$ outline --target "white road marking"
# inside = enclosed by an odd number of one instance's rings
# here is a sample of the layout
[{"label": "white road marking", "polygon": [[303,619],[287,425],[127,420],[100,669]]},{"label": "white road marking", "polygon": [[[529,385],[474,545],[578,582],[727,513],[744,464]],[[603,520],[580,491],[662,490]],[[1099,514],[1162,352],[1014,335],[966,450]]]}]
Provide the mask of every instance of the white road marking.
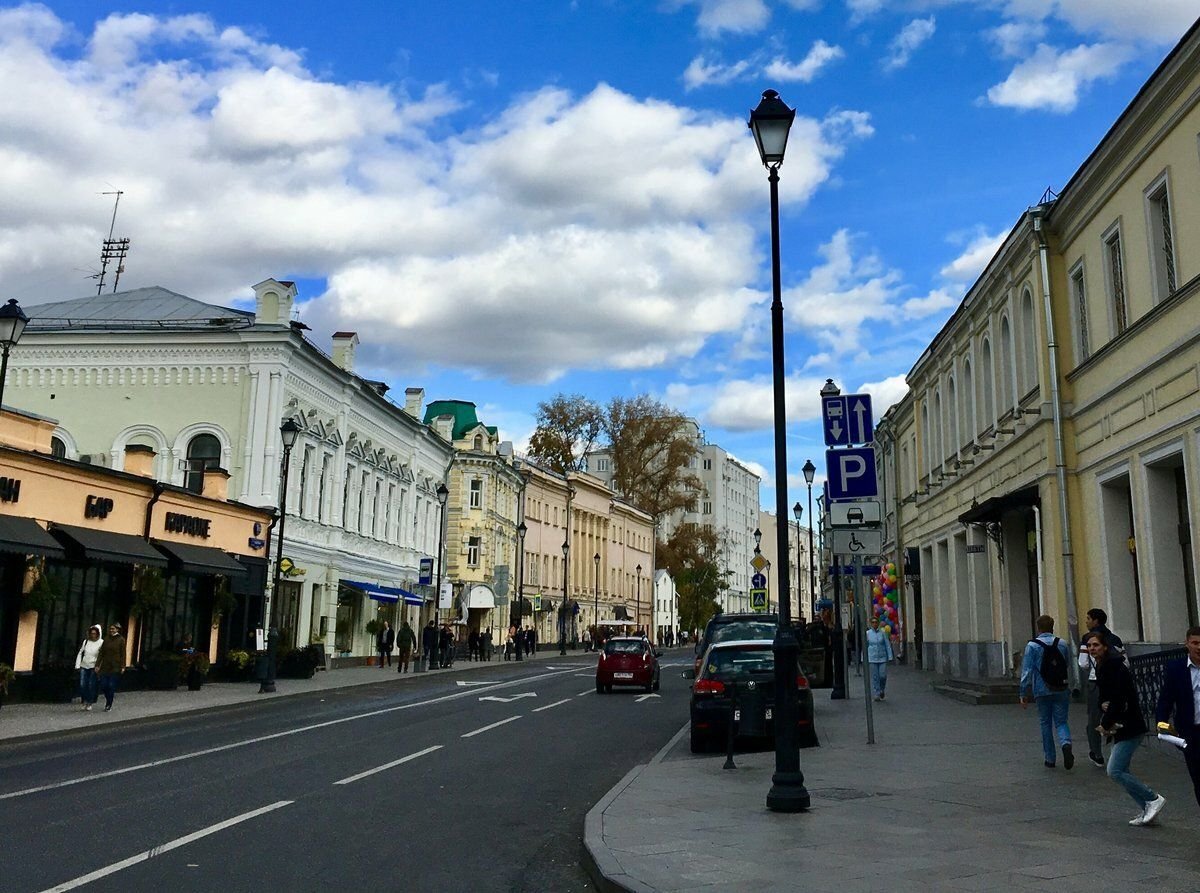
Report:
[{"label": "white road marking", "polygon": [[[424,701],[390,707],[323,722],[200,750],[122,768],[7,793],[0,794],[0,801],[121,775],[209,755],[357,720],[462,698],[473,695],[475,689],[437,697]],[[547,674],[494,684],[494,689],[523,685],[535,680],[564,674],[568,671]]]},{"label": "white road marking", "polygon": [[[458,680],[455,684],[461,687],[487,685],[491,683],[484,681],[470,681]],[[554,668],[546,668],[550,670]]]},{"label": "white road marking", "polygon": [[469,738],[498,727],[521,718],[521,715],[516,715],[480,728],[460,736],[462,738]]},{"label": "white road marking", "polygon": [[523,692],[510,697],[494,696],[479,697],[479,701],[489,701],[503,703],[509,703],[518,699],[530,697],[537,697],[536,692]]},{"label": "white road marking", "polygon": [[555,702],[535,709],[530,712],[539,712],[550,709],[559,705],[569,702],[571,699],[567,698]]},{"label": "white road marking", "polygon": [[77,888],[183,846],[224,829],[291,804],[295,801],[279,801],[270,805],[248,812],[197,831],[92,872],[43,891],[41,893],[63,893]]},{"label": "white road marking", "polygon": [[645,694],[638,696],[635,700],[639,703],[652,698],[658,698],[661,696],[657,694]]},{"label": "white road marking", "polygon": [[369,776],[386,770],[413,760],[442,748],[442,745],[435,745],[391,762],[338,781],[333,783],[336,785],[346,785],[362,779]]},{"label": "white road marking", "polygon": [[584,678],[591,677],[595,674],[589,673],[576,673],[574,676]]},{"label": "white road marking", "polygon": [[583,692],[581,692],[575,697],[581,697],[585,695],[591,694],[594,690],[595,689],[590,689]]}]

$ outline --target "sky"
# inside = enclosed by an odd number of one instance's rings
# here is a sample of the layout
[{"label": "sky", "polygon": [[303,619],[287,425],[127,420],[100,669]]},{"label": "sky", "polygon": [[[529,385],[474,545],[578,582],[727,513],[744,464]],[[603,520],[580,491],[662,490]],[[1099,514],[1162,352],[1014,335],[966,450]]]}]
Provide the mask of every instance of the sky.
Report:
[{"label": "sky", "polygon": [[36,316],[36,303],[92,295],[116,190],[123,192],[113,234],[132,240],[121,289],[158,285],[208,302],[252,308],[252,285],[269,277],[297,281],[300,319],[327,351],[333,330],[359,332],[359,374],[436,398],[472,400],[481,418],[522,450],[534,428],[538,403],[562,392],[607,400],[647,393],[697,419],[707,436],[761,475],[763,506],[775,505],[770,328],[769,184],[745,121],[766,88],[797,110],[780,179],[789,492],[799,498],[806,458],[824,472],[818,389],[830,377],[847,393],[872,393],[876,417],[905,393],[904,377],[1028,205],[1064,185],[1196,17],[1194,0],[466,0],[455,3],[178,0],[128,3],[72,2],[0,6],[0,286]]}]

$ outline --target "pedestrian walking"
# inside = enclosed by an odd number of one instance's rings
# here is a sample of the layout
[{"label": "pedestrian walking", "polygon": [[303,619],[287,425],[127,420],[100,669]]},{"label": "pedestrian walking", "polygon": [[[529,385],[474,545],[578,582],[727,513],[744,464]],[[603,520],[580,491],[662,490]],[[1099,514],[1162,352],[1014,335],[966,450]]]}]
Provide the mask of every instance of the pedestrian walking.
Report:
[{"label": "pedestrian walking", "polygon": [[403,620],[401,627],[396,636],[396,646],[398,654],[397,667],[398,673],[409,673],[409,666],[412,654],[416,647],[416,639],[414,631],[407,620]]},{"label": "pedestrian walking", "polygon": [[527,656],[531,656],[536,651],[536,634],[534,630],[531,626],[527,626],[525,632],[525,647]]},{"label": "pedestrian walking", "polygon": [[1157,794],[1129,771],[1131,760],[1147,730],[1133,677],[1123,658],[1110,649],[1104,637],[1097,634],[1088,641],[1089,652],[1096,662],[1101,713],[1100,732],[1113,741],[1107,766],[1107,775],[1123,787],[1140,808],[1140,812],[1128,823],[1134,827],[1152,823],[1165,805],[1165,798]]},{"label": "pedestrian walking", "polygon": [[484,652],[484,659],[490,663],[494,652],[494,631],[490,628],[484,633],[482,645]]},{"label": "pedestrian walking", "polygon": [[102,644],[101,629],[100,625],[96,624],[91,626],[77,654],[75,666],[79,671],[79,691],[82,710],[91,711],[98,699],[99,687],[99,680],[96,670],[96,665]]},{"label": "pedestrian walking", "polygon": [[126,665],[126,640],[121,634],[121,624],[111,623],[108,629],[108,635],[103,641],[98,651],[95,669],[98,676],[100,690],[104,695],[106,703],[104,710],[111,711],[120,676]]},{"label": "pedestrian walking", "polygon": [[1054,768],[1056,764],[1054,737],[1056,731],[1062,749],[1065,769],[1070,770],[1074,764],[1070,730],[1068,724],[1069,694],[1069,681],[1067,671],[1068,650],[1066,644],[1053,635],[1054,619],[1048,615],[1041,615],[1036,622],[1038,636],[1027,643],[1023,656],[1020,684],[1020,705],[1025,708],[1031,695],[1036,703],[1041,731],[1044,755],[1044,763],[1047,768]]},{"label": "pedestrian walking", "polygon": [[382,627],[377,634],[377,650],[379,653],[379,663],[381,668],[385,668],[385,661],[387,667],[391,667],[391,657],[394,646],[395,633],[388,620],[382,620]]},{"label": "pedestrian walking", "polygon": [[584,630],[583,637],[583,642],[585,651],[590,652],[591,650],[591,637],[590,630]]},{"label": "pedestrian walking", "polygon": [[438,662],[438,654],[439,634],[434,620],[430,619],[422,632],[422,647],[426,669],[430,670],[436,667]]},{"label": "pedestrian walking", "polygon": [[449,668],[452,664],[452,658],[454,638],[450,625],[446,622],[443,626],[439,636],[439,641],[440,659],[439,666],[442,668]]},{"label": "pedestrian walking", "polygon": [[514,650],[516,646],[514,627],[510,627],[505,639],[504,650],[504,660],[509,661],[514,655]]},{"label": "pedestrian walking", "polygon": [[468,645],[469,661],[475,661],[479,659],[480,645],[480,633],[476,630],[471,630],[468,636]]},{"label": "pedestrian walking", "polygon": [[1187,629],[1185,640],[1187,656],[1181,659],[1169,661],[1164,671],[1163,684],[1156,707],[1156,722],[1170,724],[1174,734],[1186,741],[1187,746],[1184,750],[1185,761],[1193,785],[1197,803],[1200,804],[1200,625]]},{"label": "pedestrian walking", "polygon": [[879,617],[873,616],[870,620],[866,636],[866,654],[869,667],[871,686],[875,699],[882,702],[885,698],[887,677],[887,665],[894,657],[890,636],[880,628]]},{"label": "pedestrian walking", "polygon": [[1098,730],[1101,714],[1098,687],[1096,681],[1095,663],[1088,649],[1088,643],[1093,636],[1100,635],[1104,637],[1111,653],[1115,654],[1124,659],[1125,651],[1122,640],[1106,626],[1107,614],[1102,608],[1091,608],[1085,615],[1087,630],[1081,638],[1078,661],[1083,683],[1088,715],[1087,726],[1087,736],[1089,747],[1088,759],[1091,764],[1101,769],[1105,765],[1102,750],[1102,739]]}]

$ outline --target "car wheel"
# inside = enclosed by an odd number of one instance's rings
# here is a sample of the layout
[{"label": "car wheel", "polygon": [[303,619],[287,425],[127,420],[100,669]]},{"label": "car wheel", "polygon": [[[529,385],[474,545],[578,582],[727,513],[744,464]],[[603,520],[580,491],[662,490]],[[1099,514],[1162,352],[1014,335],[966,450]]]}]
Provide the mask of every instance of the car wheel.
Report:
[{"label": "car wheel", "polygon": [[652,689],[656,692],[660,690],[661,682],[661,676],[656,674],[653,684]]},{"label": "car wheel", "polygon": [[653,682],[644,685],[644,692],[648,693],[652,692],[654,688]]},{"label": "car wheel", "polygon": [[604,693],[604,686],[600,682],[596,682],[596,691],[599,695]]},{"label": "car wheel", "polygon": [[613,689],[613,685],[609,684],[605,686],[605,692],[607,693],[611,693]]},{"label": "car wheel", "polygon": [[709,739],[693,728],[690,737],[690,749],[693,754],[698,754],[707,752],[709,748]]}]

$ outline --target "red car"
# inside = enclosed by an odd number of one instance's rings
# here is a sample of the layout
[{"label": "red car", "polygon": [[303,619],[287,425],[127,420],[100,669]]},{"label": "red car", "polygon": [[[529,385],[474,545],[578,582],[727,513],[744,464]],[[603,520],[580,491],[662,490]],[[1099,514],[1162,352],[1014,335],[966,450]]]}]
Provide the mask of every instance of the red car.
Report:
[{"label": "red car", "polygon": [[599,656],[596,673],[596,693],[611,692],[614,686],[640,686],[647,692],[660,690],[660,669],[658,659],[661,655],[646,639],[639,637],[616,637],[607,639]]}]

